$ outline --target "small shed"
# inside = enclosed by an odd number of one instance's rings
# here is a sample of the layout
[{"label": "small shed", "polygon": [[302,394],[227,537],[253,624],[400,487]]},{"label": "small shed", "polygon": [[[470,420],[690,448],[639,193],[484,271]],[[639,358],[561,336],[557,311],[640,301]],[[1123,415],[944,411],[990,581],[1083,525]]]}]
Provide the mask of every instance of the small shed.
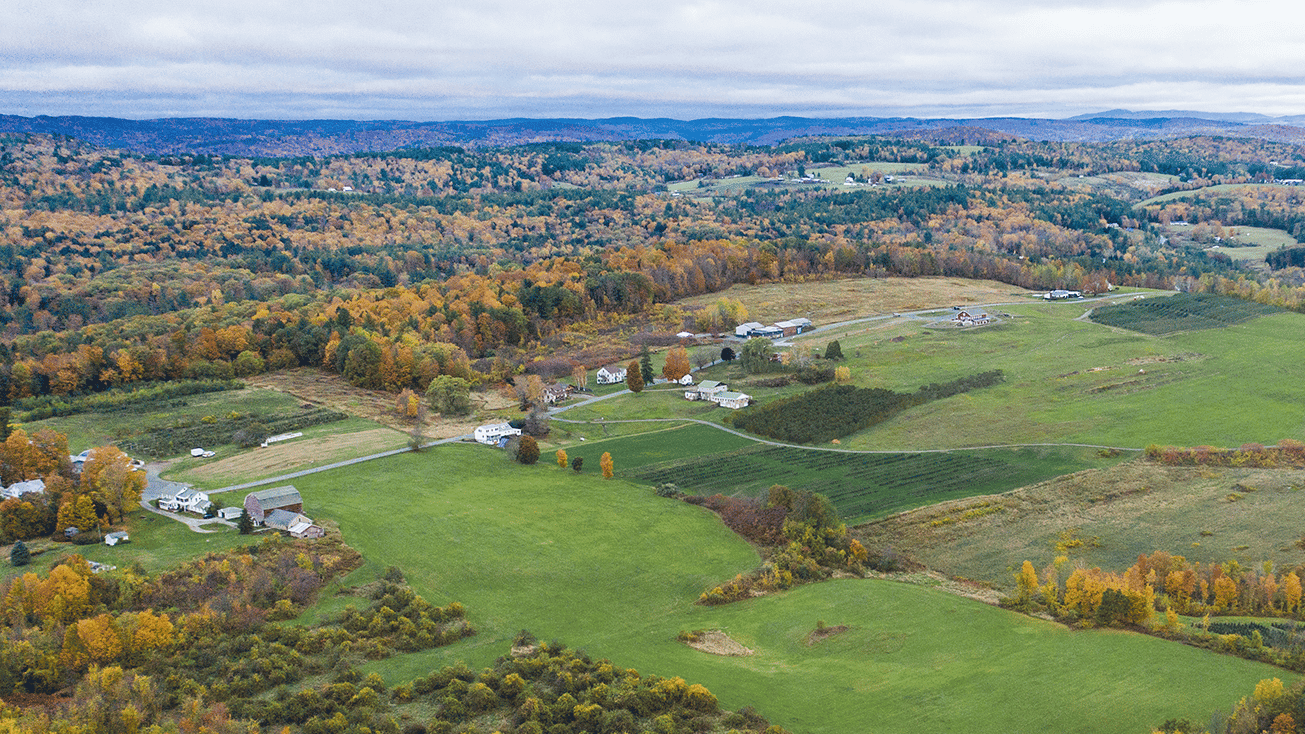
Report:
[{"label": "small shed", "polygon": [[105,535],[104,539],[104,543],[109,546],[115,546],[121,542],[127,542],[129,539],[129,534],[125,531],[115,531]]},{"label": "small shed", "polygon": [[243,503],[244,509],[248,511],[251,518],[256,524],[263,524],[267,514],[274,510],[285,510],[291,512],[301,512],[303,508],[303,503],[301,495],[293,485],[286,485],[254,492],[247,495]]},{"label": "small shed", "polygon": [[239,519],[243,513],[243,506],[236,506],[232,507],[226,507],[222,508],[218,511],[218,515],[221,519],[230,521]]}]

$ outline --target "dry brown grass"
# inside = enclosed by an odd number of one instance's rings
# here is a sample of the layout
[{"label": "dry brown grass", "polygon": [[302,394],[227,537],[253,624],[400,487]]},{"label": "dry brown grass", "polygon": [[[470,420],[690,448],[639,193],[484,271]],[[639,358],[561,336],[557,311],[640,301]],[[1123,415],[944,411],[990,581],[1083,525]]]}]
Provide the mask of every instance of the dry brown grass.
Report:
[{"label": "dry brown grass", "polygon": [[[1003,494],[952,501],[901,514],[856,528],[854,533],[867,547],[879,552],[889,548],[907,559],[946,574],[1010,587],[1013,571],[1026,559],[1040,569],[1062,554],[1075,564],[1122,572],[1141,554],[1161,550],[1205,563],[1237,560],[1244,565],[1272,561],[1281,568],[1305,562],[1305,557],[1293,542],[1301,536],[1297,519],[1305,509],[1305,470],[1229,469],[1202,467],[1167,467],[1140,460],[1110,468],[1075,473]],[[1231,492],[1240,494],[1236,502],[1228,500]]]},{"label": "dry brown grass", "polygon": [[875,315],[956,305],[1013,301],[1033,293],[1005,283],[954,278],[857,278],[815,282],[733,286],[725,291],[684,299],[676,303],[682,306],[707,306],[723,296],[738,300],[748,309],[749,319],[765,323],[796,317],[810,318],[817,325]]},{"label": "dry brown grass", "polygon": [[[350,385],[341,376],[309,368],[299,368],[260,375],[247,379],[251,386],[272,389],[287,393],[303,401],[325,406],[371,420],[397,430],[406,432],[411,429],[411,422],[395,412],[396,394],[358,388]],[[472,392],[473,412],[470,416],[445,418],[441,416],[428,417],[422,434],[428,439],[448,438],[469,433],[482,423],[479,413],[512,407],[513,401],[496,390],[480,393]]]},{"label": "dry brown grass", "polygon": [[697,641],[685,643],[690,647],[706,653],[722,656],[738,657],[751,655],[755,652],[729,637],[725,632],[718,630],[711,630],[702,633]]},{"label": "dry brown grass", "polygon": [[219,480],[231,476],[265,476],[291,472],[322,463],[322,459],[344,451],[361,456],[406,446],[406,440],[387,427],[357,432],[296,439],[273,444],[199,466],[188,471],[188,479],[202,481],[206,479]]}]

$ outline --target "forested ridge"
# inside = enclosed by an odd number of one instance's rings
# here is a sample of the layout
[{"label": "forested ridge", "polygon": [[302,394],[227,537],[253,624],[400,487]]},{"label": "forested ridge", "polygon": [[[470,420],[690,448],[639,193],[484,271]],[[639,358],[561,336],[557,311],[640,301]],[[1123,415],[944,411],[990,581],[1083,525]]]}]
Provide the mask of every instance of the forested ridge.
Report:
[{"label": "forested ridge", "polygon": [[[1221,292],[1300,308],[1303,278],[1284,255],[1272,279],[1243,270],[1224,257],[1166,243],[1156,224],[1177,217],[1209,221],[1211,228],[1246,222],[1298,232],[1303,208],[1290,187],[1267,186],[1132,209],[1143,195],[1281,178],[1305,164],[1301,147],[1263,141],[1208,138],[1103,144],[1034,142],[997,138],[971,148],[889,138],[810,138],[769,147],[659,141],[535,144],[504,148],[442,147],[320,157],[246,158],[200,154],[149,155],[99,149],[69,138],[7,134],[0,146],[0,402],[175,379],[224,379],[305,364],[339,372],[358,385],[392,390],[421,389],[437,374],[498,381],[535,357],[566,351],[591,366],[626,355],[604,335],[624,329],[729,328],[706,314],[665,305],[678,298],[714,292],[735,284],[824,278],[941,275],[993,279],[1025,287],[1097,290],[1120,284]],[[1166,175],[1135,191],[1074,185],[1078,177],[1127,174]],[[821,166],[842,166],[852,181],[847,187],[799,185]],[[928,185],[888,185],[882,166],[905,166]],[[681,195],[684,181],[695,181],[711,195]]]}]

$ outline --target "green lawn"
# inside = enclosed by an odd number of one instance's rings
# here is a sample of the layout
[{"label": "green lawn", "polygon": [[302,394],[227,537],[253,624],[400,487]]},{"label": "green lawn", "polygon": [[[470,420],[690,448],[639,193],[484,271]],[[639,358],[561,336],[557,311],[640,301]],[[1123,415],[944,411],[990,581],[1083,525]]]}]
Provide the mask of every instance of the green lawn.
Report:
[{"label": "green lawn", "polygon": [[[525,627],[544,639],[558,639],[647,674],[678,675],[710,687],[727,707],[750,706],[799,734],[858,731],[1136,731],[1179,715],[1205,722],[1214,707],[1228,707],[1263,677],[1291,677],[1283,671],[1138,635],[1110,632],[1076,632],[928,589],[878,581],[851,580],[802,587],[788,593],[719,608],[693,605],[700,590],[757,564],[755,552],[701,508],[655,497],[649,488],[559,469],[555,465],[517,466],[492,449],[454,445],[315,475],[298,482],[310,514],[338,521],[347,541],[360,550],[374,569],[398,564],[416,589],[435,604],[461,600],[480,635],[448,648],[368,664],[393,684],[458,658],[478,667],[505,653],[512,634]],[[747,658],[719,658],[690,650],[673,640],[678,630],[724,627],[758,654]],[[808,649],[802,641],[818,620],[852,626],[848,633]]]},{"label": "green lawn", "polygon": [[43,573],[64,557],[76,553],[89,560],[125,568],[137,563],[151,573],[168,569],[197,556],[259,541],[259,536],[242,536],[234,529],[215,524],[205,527],[216,531],[212,533],[196,533],[182,523],[139,509],[129,515],[126,528],[131,538],[128,543],[110,547],[101,543],[79,546],[68,543],[56,543],[46,540],[28,541],[33,548],[48,548],[46,552],[33,558],[32,564],[25,568],[15,569],[8,564],[6,549],[5,561],[0,564],[0,577],[31,571]]}]

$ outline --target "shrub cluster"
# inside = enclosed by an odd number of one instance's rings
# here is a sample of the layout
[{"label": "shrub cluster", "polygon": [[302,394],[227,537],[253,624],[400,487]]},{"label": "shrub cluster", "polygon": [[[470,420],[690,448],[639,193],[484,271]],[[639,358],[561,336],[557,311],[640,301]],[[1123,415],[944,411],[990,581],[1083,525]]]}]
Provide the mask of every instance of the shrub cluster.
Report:
[{"label": "shrub cluster", "polygon": [[1147,457],[1152,460],[1169,466],[1208,466],[1270,468],[1282,466],[1299,467],[1305,466],[1305,444],[1291,439],[1282,439],[1276,447],[1266,447],[1260,444],[1245,444],[1236,449],[1217,448],[1210,446],[1200,446],[1187,448],[1163,447],[1153,444],[1146,448]]},{"label": "shrub cluster", "polygon": [[688,684],[682,679],[640,675],[636,670],[617,668],[606,660],[598,660],[554,642],[541,644],[525,655],[500,658],[494,667],[477,673],[460,663],[393,689],[392,698],[399,702],[428,702],[436,707],[434,717],[423,725],[425,732],[444,734],[463,731],[512,731],[523,734],[569,734],[583,732],[721,732],[732,730],[781,734],[784,730],[767,722],[748,708],[734,713],[720,709],[715,695],[702,685]]},{"label": "shrub cluster", "polygon": [[769,546],[762,551],[769,557],[762,566],[705,592],[699,597],[699,603],[710,605],[722,604],[790,587],[797,584],[829,578],[837,570],[861,575],[868,558],[867,552],[857,540],[850,538],[833,505],[822,495],[776,485],[771,487],[765,501],[722,497],[718,495],[710,498],[692,497],[685,500],[716,510],[730,527],[754,542]]}]

